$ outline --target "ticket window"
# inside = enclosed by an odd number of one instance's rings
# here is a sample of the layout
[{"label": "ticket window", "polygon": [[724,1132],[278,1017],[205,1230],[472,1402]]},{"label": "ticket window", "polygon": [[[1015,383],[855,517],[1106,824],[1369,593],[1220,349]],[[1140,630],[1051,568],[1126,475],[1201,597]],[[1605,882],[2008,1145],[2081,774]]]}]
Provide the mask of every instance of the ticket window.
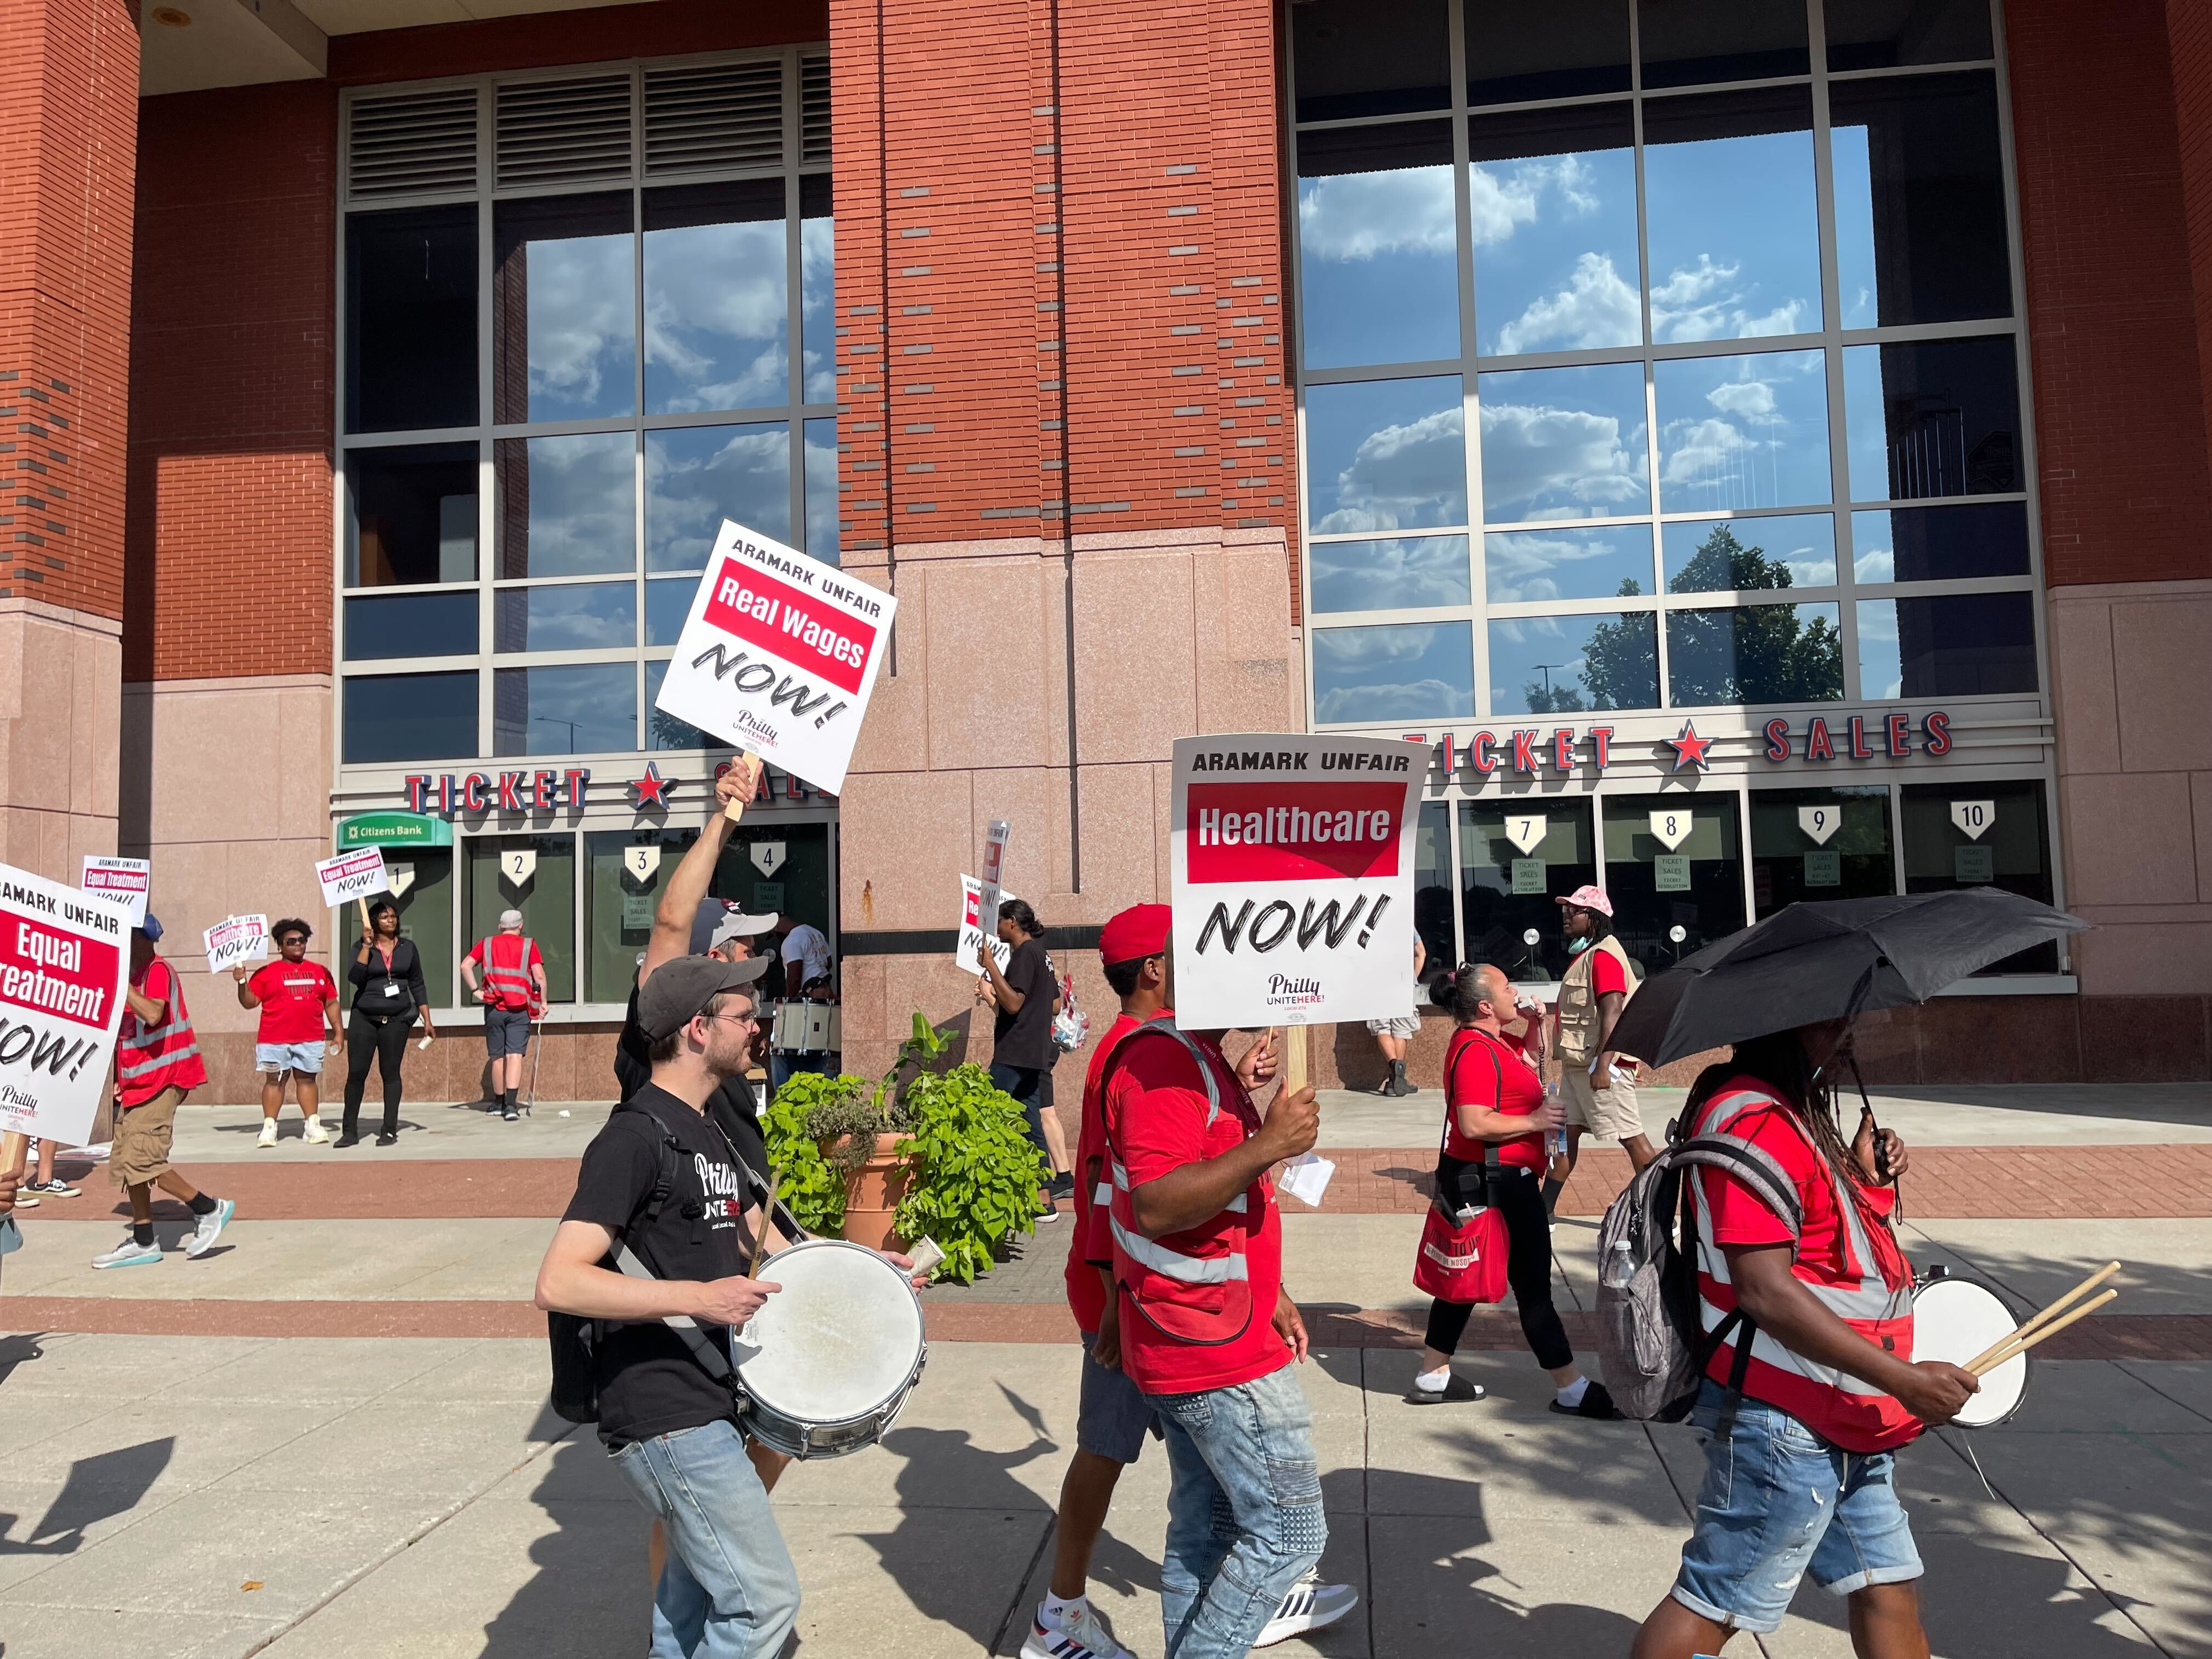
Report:
[{"label": "ticket window", "polygon": [[1413,911],[1416,933],[1426,952],[1420,978],[1424,983],[1455,968],[1450,876],[1450,806],[1443,801],[1422,804],[1416,830]]},{"label": "ticket window", "polygon": [[[1919,893],[1982,886],[1997,887],[2047,904],[2054,902],[2045,787],[2040,781],[1906,786],[1901,792],[1903,842],[1907,892]],[[1991,964],[1985,974],[2057,973],[2060,965],[2057,943],[2051,941]]]},{"label": "ticket window", "polygon": [[466,842],[467,896],[462,953],[498,930],[498,917],[509,908],[523,913],[525,934],[536,944],[546,973],[549,1001],[559,1005],[575,1001],[574,836],[568,835],[478,836]]},{"label": "ticket window", "polygon": [[[831,852],[828,823],[740,823],[732,833],[718,865],[712,891],[755,914],[775,912],[816,927],[830,942],[834,967],[837,933],[831,906]],[[775,951],[778,941],[764,936],[758,945],[764,955]]]},{"label": "ticket window", "polygon": [[[1460,871],[1462,918],[1468,961],[1495,964],[1519,984],[1556,981],[1569,963],[1557,899],[1596,880],[1590,804],[1586,800],[1555,799],[1498,803],[1464,801],[1460,804]],[[1539,936],[1533,946],[1525,939],[1531,929]]]},{"label": "ticket window", "polygon": [[1742,860],[1737,796],[1732,792],[1603,798],[1605,889],[1614,909],[1614,931],[1631,957],[1648,975],[1745,926]]},{"label": "ticket window", "polygon": [[[385,853],[388,877],[398,891],[390,895],[398,908],[401,934],[416,945],[430,1005],[434,1008],[454,1006],[456,1002],[455,967],[452,942],[453,889],[452,853],[445,848],[386,848]],[[344,908],[330,912],[337,937],[337,975],[345,1007],[349,1011],[356,992],[348,975],[361,942],[361,908],[349,902]]]},{"label": "ticket window", "polygon": [[698,831],[645,827],[631,831],[592,832],[586,836],[587,876],[586,885],[586,1000],[600,1004],[626,1004],[638,963],[647,945],[659,899]]},{"label": "ticket window", "polygon": [[1829,788],[1753,791],[1750,797],[1753,903],[1759,920],[1799,900],[1826,900],[1886,896],[1895,891],[1895,868],[1888,788],[1879,785]]}]

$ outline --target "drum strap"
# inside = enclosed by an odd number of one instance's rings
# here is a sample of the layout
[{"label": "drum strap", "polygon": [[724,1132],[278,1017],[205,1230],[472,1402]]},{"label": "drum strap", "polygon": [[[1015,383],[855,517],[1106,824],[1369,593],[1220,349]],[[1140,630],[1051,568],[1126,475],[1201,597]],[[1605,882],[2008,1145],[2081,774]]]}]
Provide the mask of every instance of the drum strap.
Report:
[{"label": "drum strap", "polygon": [[[735,1373],[727,1353],[708,1338],[691,1318],[683,1316],[669,1316],[660,1322],[677,1333],[713,1379],[735,1387]],[[629,1277],[656,1279],[659,1278],[627,1243],[618,1247],[615,1259],[620,1270]]]}]

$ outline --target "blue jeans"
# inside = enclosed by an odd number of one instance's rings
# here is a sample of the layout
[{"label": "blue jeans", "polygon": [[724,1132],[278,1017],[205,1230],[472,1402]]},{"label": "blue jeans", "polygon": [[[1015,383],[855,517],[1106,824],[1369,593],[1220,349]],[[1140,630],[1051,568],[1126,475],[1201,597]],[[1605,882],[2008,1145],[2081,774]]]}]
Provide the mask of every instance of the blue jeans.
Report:
[{"label": "blue jeans", "polygon": [[628,1443],[614,1454],[614,1462],[646,1508],[665,1525],[666,1562],[656,1589],[650,1652],[653,1659],[775,1659],[793,1628],[800,1601],[796,1573],[757,1474],[734,1425],[725,1421]]},{"label": "blue jeans", "polygon": [[1166,1659],[1242,1659],[1297,1580],[1318,1564],[1328,1538],[1309,1411],[1293,1364],[1248,1383],[1190,1394],[1146,1395],[1162,1425],[1171,1476],[1168,1527],[1161,1575]]},{"label": "blue jeans", "polygon": [[832,1072],[830,1054],[770,1050],[769,1060],[770,1101],[793,1075],[804,1073],[828,1075]]},{"label": "blue jeans", "polygon": [[1747,1397],[1741,1401],[1730,1436],[1724,1443],[1715,1433],[1727,1390],[1707,1378],[1690,1419],[1705,1443],[1706,1473],[1698,1495],[1695,1525],[1671,1595],[1692,1613],[1732,1628],[1762,1633],[1777,1631],[1802,1577],[1840,1597],[1871,1585],[1916,1580],[1923,1572],[1906,1516],[1895,1492],[1893,1455],[1846,1453],[1784,1411]]}]

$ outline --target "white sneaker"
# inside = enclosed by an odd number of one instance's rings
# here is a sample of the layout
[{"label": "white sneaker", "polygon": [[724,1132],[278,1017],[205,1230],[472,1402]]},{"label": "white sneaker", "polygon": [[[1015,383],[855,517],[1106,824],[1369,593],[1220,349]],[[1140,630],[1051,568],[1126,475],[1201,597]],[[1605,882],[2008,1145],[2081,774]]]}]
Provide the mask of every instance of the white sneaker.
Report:
[{"label": "white sneaker", "polygon": [[1306,1573],[1286,1595],[1280,1608],[1252,1644],[1255,1648],[1266,1647],[1295,1636],[1319,1630],[1340,1620],[1358,1604],[1358,1592],[1349,1584],[1320,1583],[1317,1571]]},{"label": "white sneaker", "polygon": [[19,1189],[14,1206],[18,1209],[26,1209],[40,1207],[40,1200],[27,1186]]},{"label": "white sneaker", "polygon": [[235,1200],[218,1200],[215,1210],[198,1218],[194,1235],[185,1249],[188,1259],[199,1259],[213,1246],[234,1214],[236,1207]]},{"label": "white sneaker", "polygon": [[257,1144],[257,1148],[268,1148],[276,1146],[277,1138],[276,1120],[264,1117]]},{"label": "white sneaker", "polygon": [[320,1124],[319,1119],[308,1118],[303,1139],[310,1144],[320,1144],[328,1142],[331,1138]]},{"label": "white sneaker", "polygon": [[1134,1659],[1134,1656],[1120,1645],[1105,1628],[1095,1608],[1086,1603],[1079,1617],[1066,1626],[1055,1626],[1045,1624],[1042,1606],[1033,1618],[1030,1633],[1021,1650],[1021,1659]]},{"label": "white sneaker", "polygon": [[157,1245],[139,1245],[133,1237],[126,1235],[125,1238],[113,1249],[93,1259],[90,1267],[101,1269],[159,1264],[161,1254]]}]

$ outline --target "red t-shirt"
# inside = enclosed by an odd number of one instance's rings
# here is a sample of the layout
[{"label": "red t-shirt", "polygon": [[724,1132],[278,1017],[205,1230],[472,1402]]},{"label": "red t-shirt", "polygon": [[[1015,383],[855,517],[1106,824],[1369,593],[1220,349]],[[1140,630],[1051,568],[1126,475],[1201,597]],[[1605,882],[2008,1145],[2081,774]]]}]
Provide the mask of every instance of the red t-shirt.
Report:
[{"label": "red t-shirt", "polygon": [[[1281,1286],[1281,1228],[1270,1181],[1263,1173],[1247,1189],[1244,1213],[1224,1210],[1197,1227],[1163,1237],[1158,1243],[1189,1255],[1239,1231],[1246,1251],[1252,1301],[1251,1319],[1237,1339],[1214,1346],[1181,1342],[1164,1335],[1121,1292],[1120,1328],[1122,1367],[1145,1393],[1174,1395],[1229,1387],[1272,1374],[1292,1358],[1289,1348],[1272,1323]],[[1193,1163],[1215,1158],[1238,1146],[1260,1127],[1260,1116],[1218,1047],[1202,1036],[1223,1108],[1208,1129],[1206,1094],[1188,1052],[1172,1040],[1158,1036],[1136,1039],[1107,1085],[1103,1111],[1109,1146],[1119,1152],[1133,1189]]]},{"label": "red t-shirt", "polygon": [[[1751,1142],[1772,1156],[1794,1181],[1802,1208],[1802,1234],[1793,1275],[1815,1287],[1867,1284],[1907,1291],[1902,1318],[1887,1326],[1897,1358],[1911,1360],[1911,1269],[1887,1222],[1895,1200],[1895,1189],[1853,1184],[1874,1261],[1856,1261],[1825,1162],[1787,1108],[1758,1079],[1738,1076],[1711,1097],[1715,1102],[1745,1090],[1764,1096],[1773,1104],[1747,1107],[1730,1118],[1719,1132]],[[1923,1426],[1898,1400],[1854,1377],[1815,1376],[1816,1365],[1784,1351],[1763,1330],[1755,1340],[1744,1392],[1796,1418],[1816,1434],[1848,1450],[1868,1453],[1893,1449],[1915,1438]],[[1715,1245],[1787,1244],[1788,1227],[1751,1189],[1724,1171],[1699,1169],[1699,1190]],[[1734,1286],[1719,1277],[1700,1243],[1700,1297],[1723,1316],[1736,1307]],[[1707,1374],[1725,1385],[1733,1359],[1733,1341],[1715,1352]],[[1692,1133],[1706,1133],[1703,1121],[1708,1105]]]},{"label": "red t-shirt", "polygon": [[[1469,1163],[1485,1162],[1485,1143],[1462,1135],[1455,1108],[1470,1103],[1516,1115],[1532,1114],[1542,1104],[1543,1087],[1517,1045],[1472,1026],[1457,1030],[1448,1044],[1444,1076],[1447,1111],[1443,1150],[1448,1156]],[[1540,1130],[1498,1143],[1500,1163],[1541,1171],[1547,1164]]]},{"label": "red t-shirt", "polygon": [[324,1036],[326,1030],[324,1006],[336,999],[337,990],[332,976],[320,963],[306,959],[295,963],[279,959],[260,968],[247,980],[246,988],[260,1002],[257,1042],[270,1044],[312,1042]]},{"label": "red t-shirt", "polygon": [[1121,1037],[1141,1022],[1123,1012],[1107,1029],[1091,1056],[1082,1093],[1078,1145],[1074,1162],[1073,1220],[1065,1275],[1068,1302],[1079,1331],[1095,1335],[1104,1316],[1105,1290],[1101,1269],[1110,1275],[1113,1265],[1109,1206],[1095,1202],[1091,1159],[1100,1160],[1095,1183],[1110,1188],[1110,1173],[1106,1166],[1099,1086],[1106,1058]]}]

